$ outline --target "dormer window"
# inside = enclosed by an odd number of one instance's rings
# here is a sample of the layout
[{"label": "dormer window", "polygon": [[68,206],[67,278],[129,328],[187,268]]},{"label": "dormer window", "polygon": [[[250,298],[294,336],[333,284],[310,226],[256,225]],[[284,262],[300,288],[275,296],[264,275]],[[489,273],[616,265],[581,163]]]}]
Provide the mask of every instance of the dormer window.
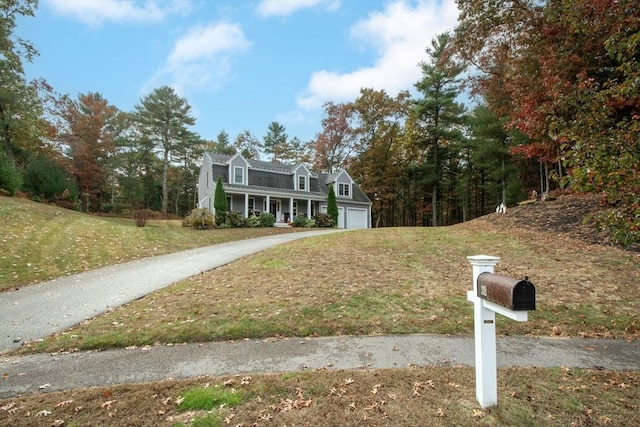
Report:
[{"label": "dormer window", "polygon": [[298,190],[305,191],[307,188],[307,177],[303,175],[299,175],[301,176],[298,176]]},{"label": "dormer window", "polygon": [[244,169],[245,168],[236,166],[235,168],[234,166],[234,183],[237,184],[244,184]]},{"label": "dormer window", "polygon": [[339,183],[338,186],[338,195],[342,197],[351,197],[350,194],[350,184],[344,183]]}]

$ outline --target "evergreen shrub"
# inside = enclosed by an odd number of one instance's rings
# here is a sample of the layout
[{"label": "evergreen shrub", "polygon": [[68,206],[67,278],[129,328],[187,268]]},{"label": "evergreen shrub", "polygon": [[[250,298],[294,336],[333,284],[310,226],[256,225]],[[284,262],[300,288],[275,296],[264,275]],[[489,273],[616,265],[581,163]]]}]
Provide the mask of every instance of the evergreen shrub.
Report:
[{"label": "evergreen shrub", "polygon": [[308,220],[304,214],[300,213],[296,215],[293,221],[293,226],[296,227],[306,227],[308,222]]},{"label": "evergreen shrub", "polygon": [[275,224],[275,216],[272,214],[268,212],[262,212],[258,217],[258,221],[259,227],[273,227]]}]

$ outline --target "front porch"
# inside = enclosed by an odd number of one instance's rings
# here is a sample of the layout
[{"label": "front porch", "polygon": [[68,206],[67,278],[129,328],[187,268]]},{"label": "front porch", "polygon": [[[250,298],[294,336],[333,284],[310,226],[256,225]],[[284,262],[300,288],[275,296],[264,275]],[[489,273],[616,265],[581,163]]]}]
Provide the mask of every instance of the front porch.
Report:
[{"label": "front porch", "polygon": [[276,224],[289,224],[297,214],[302,214],[309,218],[314,216],[319,210],[319,201],[308,198],[290,197],[285,197],[278,195],[252,195],[251,193],[237,194],[227,192],[227,200],[229,210],[240,212],[245,218],[265,212],[270,212],[276,220]]}]

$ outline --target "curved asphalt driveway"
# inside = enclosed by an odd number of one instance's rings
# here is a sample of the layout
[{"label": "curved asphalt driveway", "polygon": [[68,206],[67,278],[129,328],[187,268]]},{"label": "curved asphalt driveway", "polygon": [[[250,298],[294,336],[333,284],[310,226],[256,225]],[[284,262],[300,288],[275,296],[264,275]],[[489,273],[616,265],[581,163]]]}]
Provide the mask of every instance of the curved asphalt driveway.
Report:
[{"label": "curved asphalt driveway", "polygon": [[174,283],[276,245],[308,237],[341,231],[334,229],[289,233],[226,243],[128,262],[24,287],[18,290],[0,293],[0,351],[20,347],[24,341],[44,338],[52,333],[59,332],[88,319]]}]

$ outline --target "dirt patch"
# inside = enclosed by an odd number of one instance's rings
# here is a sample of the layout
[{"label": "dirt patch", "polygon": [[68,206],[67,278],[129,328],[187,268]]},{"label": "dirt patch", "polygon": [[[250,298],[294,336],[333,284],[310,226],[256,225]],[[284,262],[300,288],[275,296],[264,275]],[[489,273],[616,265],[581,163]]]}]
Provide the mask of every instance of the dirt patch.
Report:
[{"label": "dirt patch", "polygon": [[562,235],[592,244],[607,245],[613,245],[610,236],[605,232],[597,231],[595,223],[595,216],[599,213],[606,211],[608,207],[603,205],[597,195],[566,194],[550,199],[523,204],[510,208],[504,213],[493,213],[479,218],[474,221],[487,221],[500,228],[511,229],[522,229]]}]

